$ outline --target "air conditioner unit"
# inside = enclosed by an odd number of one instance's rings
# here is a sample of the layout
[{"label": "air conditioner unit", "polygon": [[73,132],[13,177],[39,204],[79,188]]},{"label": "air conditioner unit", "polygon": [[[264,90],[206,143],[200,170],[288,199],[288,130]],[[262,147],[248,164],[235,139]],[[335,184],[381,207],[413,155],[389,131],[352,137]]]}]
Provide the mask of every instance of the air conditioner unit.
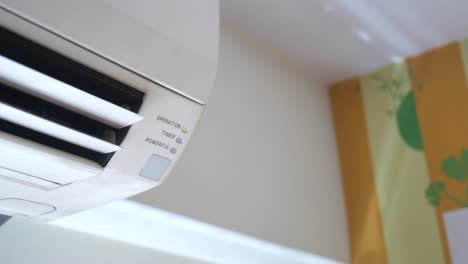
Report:
[{"label": "air conditioner unit", "polygon": [[123,0],[85,0],[81,1],[63,0],[0,0],[0,214],[15,215],[44,220],[50,220],[137,194],[159,185],[170,172],[183,151],[199,120],[213,84],[217,66],[219,19],[218,1],[158,0],[127,1]]}]

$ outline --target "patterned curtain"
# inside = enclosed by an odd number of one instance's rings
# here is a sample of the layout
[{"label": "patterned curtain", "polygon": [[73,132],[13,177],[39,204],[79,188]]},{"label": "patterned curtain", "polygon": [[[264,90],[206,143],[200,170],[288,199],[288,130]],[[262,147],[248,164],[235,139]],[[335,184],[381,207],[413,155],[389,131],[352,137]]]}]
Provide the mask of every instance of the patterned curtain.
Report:
[{"label": "patterned curtain", "polygon": [[468,146],[468,41],[461,41],[407,59],[401,63],[391,65],[362,76],[333,85],[330,90],[347,212],[351,247],[351,259],[354,264],[375,264],[386,263],[397,264],[468,263],[468,207]]}]

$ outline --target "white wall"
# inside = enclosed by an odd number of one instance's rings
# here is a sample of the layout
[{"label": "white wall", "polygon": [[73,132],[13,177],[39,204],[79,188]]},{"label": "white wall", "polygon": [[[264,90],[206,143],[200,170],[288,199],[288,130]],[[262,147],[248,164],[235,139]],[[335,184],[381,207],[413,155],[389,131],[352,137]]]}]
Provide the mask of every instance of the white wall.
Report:
[{"label": "white wall", "polygon": [[206,262],[181,257],[158,251],[120,242],[105,239],[86,234],[64,229],[51,225],[35,223],[30,221],[26,222],[16,219],[12,219],[0,228],[0,263],[11,264],[89,264],[97,263],[102,264],[128,264],[132,263],[143,264],[152,264],[156,263],[173,264],[201,264]]},{"label": "white wall", "polygon": [[326,87],[315,84],[305,76],[295,72],[259,48],[249,44],[240,37],[223,29],[221,33],[219,67],[216,85],[203,118],[184,155],[172,174],[162,186],[133,198],[139,201],[203,221],[287,246],[340,260],[348,260],[347,234],[329,101]]}]

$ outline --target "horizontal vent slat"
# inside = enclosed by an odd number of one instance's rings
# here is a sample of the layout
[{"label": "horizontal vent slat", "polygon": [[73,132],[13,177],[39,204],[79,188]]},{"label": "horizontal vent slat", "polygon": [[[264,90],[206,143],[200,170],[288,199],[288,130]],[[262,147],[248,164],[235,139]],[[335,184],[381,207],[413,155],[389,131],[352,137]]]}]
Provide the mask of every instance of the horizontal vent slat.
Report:
[{"label": "horizontal vent slat", "polygon": [[113,127],[117,128],[121,128],[129,126],[141,120],[142,116],[104,100],[46,75],[42,73],[18,63],[0,55],[0,81],[9,85],[21,91],[32,95],[83,115]]},{"label": "horizontal vent slat", "polygon": [[[121,144],[134,123],[142,119],[138,114],[145,95],[142,91],[104,74],[92,65],[83,64],[33,41],[27,38],[0,26],[0,101],[5,105],[40,119],[42,124],[50,122],[68,131],[77,132],[80,137],[72,136],[66,132],[61,135],[38,129],[44,125],[32,127],[13,119],[0,118],[0,133],[4,132],[23,139],[25,143],[36,143],[44,147],[67,153],[96,163],[101,166],[105,167]],[[88,142],[100,142],[92,145]]]},{"label": "horizontal vent slat", "polygon": [[115,145],[99,139],[80,132],[58,124],[31,114],[8,105],[4,103],[0,102],[0,119],[2,119],[10,122],[30,129],[62,140],[100,153],[109,153],[117,151],[122,148]]}]

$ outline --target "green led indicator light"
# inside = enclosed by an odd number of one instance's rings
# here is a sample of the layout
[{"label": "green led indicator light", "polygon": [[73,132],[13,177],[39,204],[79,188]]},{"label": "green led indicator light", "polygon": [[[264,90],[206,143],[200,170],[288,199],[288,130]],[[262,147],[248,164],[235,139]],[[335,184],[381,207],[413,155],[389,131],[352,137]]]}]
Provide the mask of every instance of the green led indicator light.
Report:
[{"label": "green led indicator light", "polygon": [[188,129],[184,127],[181,129],[182,134],[183,133],[187,133],[188,131]]}]

